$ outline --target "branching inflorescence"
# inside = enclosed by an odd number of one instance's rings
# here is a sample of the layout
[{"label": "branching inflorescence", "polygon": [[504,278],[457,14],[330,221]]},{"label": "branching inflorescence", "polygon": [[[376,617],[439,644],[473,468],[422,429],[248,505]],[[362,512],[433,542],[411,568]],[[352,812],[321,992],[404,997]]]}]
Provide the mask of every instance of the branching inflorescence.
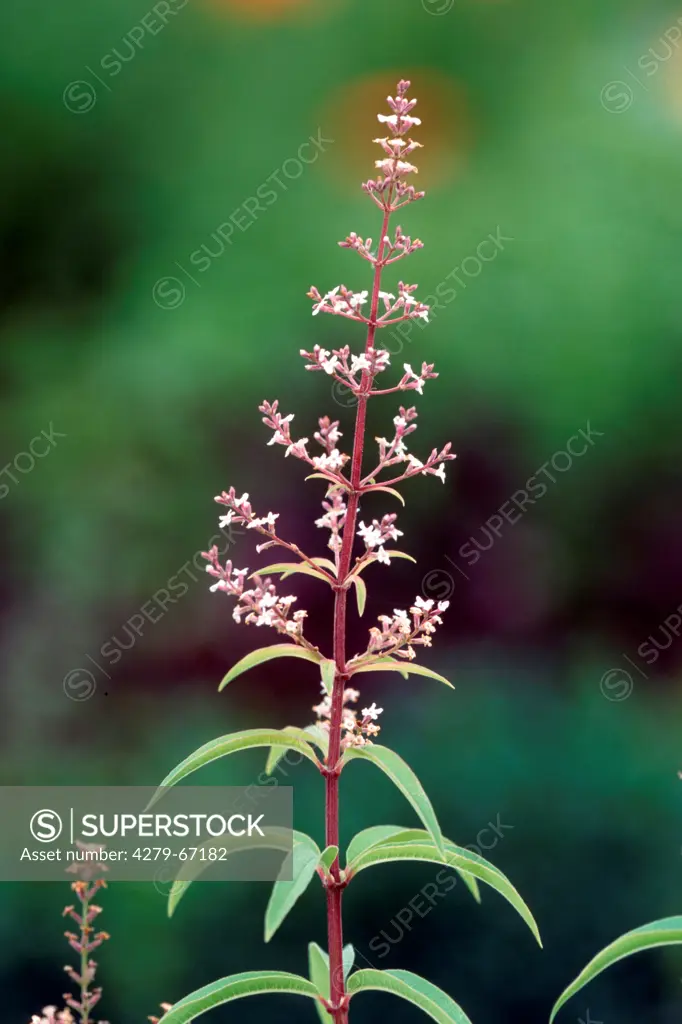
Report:
[{"label": "branching inflorescence", "polygon": [[[342,895],[355,876],[369,867],[396,861],[430,862],[455,871],[478,902],[481,880],[509,901],[540,943],[538,928],[528,907],[506,876],[481,856],[444,838],[429,799],[412,769],[392,750],[376,743],[382,711],[374,702],[358,711],[360,694],[354,684],[359,674],[390,671],[431,677],[451,686],[443,676],[415,661],[417,646],[428,646],[448,603],[416,598],[410,608],[378,616],[379,626],[371,626],[365,649],[349,657],[346,648],[347,599],[353,588],[359,615],[363,615],[367,593],[364,573],[374,561],[390,567],[393,558],[411,558],[392,546],[402,535],[395,512],[367,521],[358,518],[363,496],[377,492],[404,501],[395,486],[418,474],[445,479],[445,463],[454,458],[449,443],[421,459],[407,449],[406,438],[416,430],[417,408],[400,406],[388,437],[376,437],[378,452],[370,472],[363,472],[367,404],[371,398],[410,390],[422,394],[425,383],[437,376],[432,365],[424,362],[418,372],[405,363],[398,383],[382,388],[376,384],[390,368],[389,352],[375,344],[378,329],[417,317],[428,322],[428,307],[415,298],[416,285],[398,282],[394,294],[381,289],[383,269],[423,247],[421,242],[388,225],[392,214],[424,196],[405,180],[417,170],[409,158],[420,145],[407,135],[420,121],[411,114],[417,100],[406,98],[410,82],[400,81],[394,97],[387,97],[391,113],[377,116],[389,134],[376,140],[384,154],[375,164],[381,174],[361,186],[383,213],[378,244],[353,232],[338,245],[353,250],[373,268],[371,290],[353,291],[340,284],[324,294],[311,287],[312,312],[339,316],[366,325],[365,351],[353,354],[349,346],[329,351],[317,345],[301,352],[308,370],[322,372],[352,394],[357,414],[350,452],[342,452],[340,423],[321,416],[312,439],[291,435],[292,414],[281,414],[278,401],[264,401],[259,409],[272,435],[267,445],[277,445],[311,469],[307,479],[324,480],[326,490],[316,527],[328,532],[327,548],[332,556],[311,556],[279,534],[279,513],[254,511],[247,493],[238,496],[233,487],[214,498],[224,509],[219,525],[242,524],[261,538],[257,552],[280,547],[291,557],[251,573],[220,562],[216,546],[204,553],[213,590],[235,598],[233,617],[237,623],[271,627],[283,639],[249,654],[230,669],[220,688],[248,669],[276,658],[295,656],[318,666],[322,695],[313,708],[317,720],[305,728],[256,729],[219,738],[189,755],[160,785],[173,785],[211,759],[252,747],[268,747],[267,776],[289,748],[303,754],[323,775],[326,787],[325,844],[323,851],[310,836],[294,831],[286,878],[276,880],[265,916],[265,939],[270,940],[313,877],[319,878],[326,894],[328,954],[314,942],[309,945],[309,978],[278,971],[254,971],[222,978],[171,1004],[162,1003],[163,1018],[147,1018],[155,1024],[186,1024],[215,1006],[264,992],[295,994],[313,999],[322,1024],[347,1024],[351,999],[366,990],[381,990],[410,1002],[439,1024],[471,1024],[461,1007],[437,986],[407,970],[377,970],[370,964],[354,970],[355,950],[343,944]],[[398,787],[419,817],[424,828],[379,825],[363,830],[350,841],[341,865],[339,854],[339,777],[349,762],[360,759],[378,768]],[[80,995],[65,995],[66,1008],[46,1007],[32,1024],[92,1024],[90,1013],[102,991],[92,987],[96,966],[89,954],[109,936],[92,928],[100,909],[91,902],[102,882],[91,875],[72,884],[81,906],[64,910],[80,930],[66,937],[81,959],[79,969],[65,968]],[[564,991],[553,1008],[550,1024],[567,1000],[609,965],[649,947],[682,943],[682,917],[672,917],[629,931],[599,953]],[[306,610],[295,609],[296,596],[278,592],[274,577],[282,581],[295,574],[306,574],[331,587],[334,597],[332,646],[326,655],[305,636]],[[188,879],[182,872],[168,897],[170,914],[198,871]],[[281,835],[272,848],[283,850]]]},{"label": "branching inflorescence", "polygon": [[[407,98],[410,82],[399,81],[395,97],[388,97],[390,113],[377,115],[387,134],[375,140],[383,152],[375,164],[379,175],[361,186],[382,213],[377,241],[351,233],[338,245],[354,251],[371,266],[371,289],[354,291],[341,284],[322,294],[314,286],[309,292],[314,317],[322,313],[346,318],[367,328],[363,352],[353,353],[348,345],[331,351],[317,345],[301,352],[307,371],[323,373],[353,395],[355,426],[350,446],[343,445],[339,422],[323,415],[311,437],[292,434],[293,414],[281,412],[278,400],[265,400],[259,408],[265,425],[272,433],[267,445],[285,447],[284,455],[306,464],[309,479],[326,483],[321,515],[314,523],[327,534],[327,555],[309,555],[280,533],[279,513],[253,509],[248,493],[238,495],[233,487],[214,498],[222,508],[220,527],[238,523],[258,536],[257,552],[281,548],[283,558],[254,572],[221,563],[216,546],[204,553],[213,590],[235,599],[233,617],[237,622],[273,628],[283,641],[251,653],[231,669],[223,684],[259,663],[292,655],[319,666],[322,695],[313,709],[317,720],[304,729],[256,730],[226,738],[230,749],[269,745],[268,773],[288,748],[302,749],[323,775],[326,788],[325,843],[323,852],[310,837],[295,832],[292,881],[276,880],[266,917],[266,938],[270,938],[308,882],[317,875],[326,893],[328,955],[314,942],[309,947],[310,980],[281,972],[252,972],[219,980],[172,1005],[162,1024],[183,1024],[211,1007],[257,992],[292,992],[314,998],[322,1024],[346,1024],[351,997],[366,989],[383,989],[415,1003],[437,1021],[465,1022],[463,1011],[434,985],[406,971],[352,970],[353,948],[343,945],[342,895],[356,873],[375,864],[395,860],[426,860],[455,869],[477,899],[479,878],[511,901],[539,940],[533,916],[509,881],[487,862],[443,837],[430,801],[412,770],[395,752],[376,743],[382,709],[373,702],[356,711],[361,693],[354,687],[359,674],[388,671],[429,676],[450,685],[441,675],[415,661],[417,647],[428,647],[448,603],[416,598],[409,607],[381,615],[370,630],[365,648],[349,656],[346,649],[348,592],[354,590],[359,615],[364,613],[366,594],[365,572],[375,561],[389,567],[393,558],[411,558],[394,546],[402,535],[394,512],[360,520],[360,506],[366,495],[378,493],[404,502],[397,486],[414,476],[434,476],[445,482],[445,463],[455,458],[449,443],[421,457],[408,450],[408,437],[416,431],[417,408],[400,404],[386,436],[376,437],[377,453],[371,460],[365,451],[366,416],[369,399],[412,391],[422,395],[425,384],[436,377],[433,364],[423,362],[418,370],[406,363],[397,382],[382,384],[391,371],[390,355],[376,341],[378,330],[405,320],[428,319],[429,308],[415,297],[416,285],[399,281],[393,292],[382,290],[382,274],[387,267],[422,248],[422,242],[389,225],[393,213],[425,196],[406,181],[418,170],[410,160],[420,145],[408,136],[420,122],[412,113],[417,100]],[[339,856],[339,776],[353,759],[367,760],[380,769],[399,787],[421,819],[424,829],[379,826],[358,834],[347,848],[343,866]],[[281,582],[296,574],[306,574],[329,586],[335,596],[331,650],[325,654],[305,636],[306,611],[296,608],[296,595],[281,592]],[[183,760],[184,775],[202,763],[199,751]],[[306,857],[296,860],[297,843],[306,848]],[[172,772],[162,785],[173,783]]]}]

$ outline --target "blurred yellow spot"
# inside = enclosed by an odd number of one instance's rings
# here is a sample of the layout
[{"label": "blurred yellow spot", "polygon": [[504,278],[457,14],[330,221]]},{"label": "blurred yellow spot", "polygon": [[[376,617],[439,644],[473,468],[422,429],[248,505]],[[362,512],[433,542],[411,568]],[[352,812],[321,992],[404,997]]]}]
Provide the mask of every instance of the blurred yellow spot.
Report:
[{"label": "blurred yellow spot", "polygon": [[207,5],[223,12],[233,14],[241,18],[257,22],[271,22],[283,20],[289,17],[304,14],[309,19],[322,13],[328,13],[328,8],[337,7],[339,0],[328,0],[323,6],[313,0],[205,0]]},{"label": "blurred yellow spot", "polygon": [[410,159],[418,168],[419,174],[409,176],[409,183],[424,190],[457,177],[465,166],[471,150],[471,137],[469,109],[463,86],[446,74],[423,68],[402,67],[395,70],[374,73],[344,84],[328,96],[320,116],[320,123],[326,136],[334,139],[333,154],[322,163],[327,172],[341,178],[345,184],[358,184],[381,173],[374,168],[374,161],[385,156],[381,148],[371,140],[388,135],[389,128],[377,120],[377,113],[391,114],[385,97],[395,95],[396,84],[402,78],[408,78],[412,84],[407,96],[419,100],[413,112],[423,123],[413,128],[410,136],[425,147],[412,152]]},{"label": "blurred yellow spot", "polygon": [[[640,59],[640,75],[643,71],[645,79],[651,80],[659,73],[665,95],[676,119],[682,120],[682,16],[670,23],[660,37]],[[650,81],[644,81],[648,85]]]}]

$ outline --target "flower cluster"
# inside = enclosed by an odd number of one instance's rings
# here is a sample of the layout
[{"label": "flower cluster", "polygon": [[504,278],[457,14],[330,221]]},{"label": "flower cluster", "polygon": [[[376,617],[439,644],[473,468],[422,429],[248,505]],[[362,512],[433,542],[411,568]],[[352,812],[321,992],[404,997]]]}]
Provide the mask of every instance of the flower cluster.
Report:
[{"label": "flower cluster", "polygon": [[434,364],[428,364],[423,361],[420,373],[416,373],[412,368],[410,364],[406,363],[403,366],[405,373],[398,386],[399,390],[416,390],[418,394],[423,395],[423,387],[426,380],[438,377],[437,373],[433,372],[434,368]]},{"label": "flower cluster", "polygon": [[[410,82],[403,80],[398,85],[396,98],[387,97],[392,114],[378,116],[378,120],[390,128],[393,136],[374,139],[382,148],[385,155],[374,164],[382,173],[378,178],[365,182],[363,188],[384,212],[386,227],[391,212],[423,196],[404,180],[404,176],[418,172],[416,166],[407,159],[421,144],[403,136],[414,126],[420,124],[419,119],[409,115],[416,103],[416,99],[407,100],[406,94]],[[307,294],[313,301],[312,315],[322,312],[341,316],[376,327],[394,324],[407,319],[421,318],[428,322],[429,307],[416,299],[413,294],[417,286],[398,283],[397,295],[384,291],[373,291],[369,315],[365,317],[361,307],[368,302],[368,290],[355,292],[340,284],[323,294],[313,285]],[[394,235],[382,234],[376,252],[372,248],[372,238],[363,239],[354,231],[338,243],[341,247],[352,249],[374,266],[375,272],[423,247],[423,243],[404,234],[401,227],[397,225]],[[322,368],[331,374],[336,367],[328,355],[321,365],[316,363],[310,368]],[[383,303],[383,313],[379,316],[379,302]]]},{"label": "flower cluster", "polygon": [[[380,472],[398,464],[407,464],[407,468],[398,476],[388,481],[384,480],[382,484],[398,482],[419,474],[435,476],[445,482],[445,462],[457,458],[450,450],[452,445],[448,442],[440,451],[434,448],[424,463],[408,451],[404,440],[406,436],[416,430],[417,411],[415,407],[405,408],[400,406],[399,413],[393,420],[395,430],[392,441],[380,436],[376,438],[379,449],[379,462],[362,483],[374,480]],[[422,375],[433,376],[429,364],[423,364]],[[417,379],[422,382],[422,376]]]},{"label": "flower cluster", "polygon": [[272,438],[267,442],[269,446],[276,444],[281,444],[287,446],[285,456],[293,454],[300,458],[310,460],[305,447],[308,442],[308,438],[303,438],[296,442],[292,440],[290,433],[290,424],[294,417],[294,413],[284,416],[278,411],[279,402],[275,400],[272,404],[265,400],[259,407],[259,411],[264,412],[263,423],[274,431]]},{"label": "flower cluster", "polygon": [[218,548],[214,545],[208,552],[202,552],[202,557],[208,561],[206,572],[217,578],[217,582],[210,587],[211,592],[220,591],[237,598],[237,603],[233,611],[233,618],[239,624],[244,617],[245,624],[268,625],[299,643],[303,642],[303,621],[307,613],[302,610],[294,612],[293,616],[289,617],[291,605],[296,601],[296,596],[279,596],[269,577],[262,579],[258,574],[254,574],[254,586],[250,589],[245,589],[245,585],[248,569],[236,570],[229,559],[224,567],[220,564]]},{"label": "flower cluster", "polygon": [[419,318],[428,322],[429,307],[415,298],[413,294],[418,285],[409,285],[401,281],[397,285],[398,295],[397,299],[392,293],[384,292],[379,292],[379,297],[384,303],[384,312],[377,320],[377,325],[386,326],[397,323],[402,320]]},{"label": "flower cluster", "polygon": [[[278,444],[286,446],[285,457],[291,454],[309,464],[318,470],[337,476],[349,459],[348,455],[341,453],[335,446],[341,435],[338,421],[331,422],[327,416],[319,419],[320,429],[314,433],[314,438],[324,449],[324,455],[311,457],[307,450],[309,438],[304,437],[294,442],[291,436],[289,424],[293,419],[293,413],[283,417],[278,411],[278,400],[271,404],[265,400],[259,408],[264,414],[263,421],[274,433],[268,445]],[[232,513],[220,520],[221,527],[233,521],[238,522],[243,521],[247,522],[247,528],[274,527],[278,514],[269,513],[267,517],[259,519],[253,515],[250,505],[246,504],[248,493],[237,502],[233,489],[214,500],[228,505]],[[305,353],[309,358],[318,360],[320,365],[312,368],[326,369],[332,363],[328,358],[330,354],[316,345],[314,353]],[[332,359],[336,362],[336,354]],[[270,532],[274,535],[274,528]]]},{"label": "flower cluster", "polygon": [[308,360],[305,370],[322,370],[354,388],[360,386],[355,376],[361,372],[367,371],[373,376],[385,370],[390,364],[390,356],[387,350],[377,349],[371,346],[362,354],[358,356],[351,354],[349,346],[334,350],[330,352],[316,345],[311,352],[301,349],[299,354]]},{"label": "flower cluster", "polygon": [[346,519],[347,508],[343,492],[337,487],[331,486],[328,491],[325,500],[321,503],[324,510],[323,516],[314,521],[317,528],[325,528],[330,530],[330,537],[327,545],[338,557],[342,544],[342,536],[341,532]]},{"label": "flower cluster", "polygon": [[367,651],[360,657],[364,658],[368,655],[389,655],[396,654],[400,657],[410,660],[415,659],[414,645],[431,646],[431,635],[435,632],[436,626],[442,623],[439,613],[444,612],[449,606],[449,601],[441,601],[436,604],[430,599],[424,599],[418,596],[415,600],[415,604],[409,609],[409,616],[406,611],[395,609],[392,616],[380,615],[377,620],[381,623],[381,630],[376,627],[370,629],[370,639]]},{"label": "flower cluster", "polygon": [[221,529],[233,523],[245,523],[248,529],[256,529],[260,532],[275,537],[275,522],[280,514],[270,512],[264,517],[257,517],[251,506],[248,493],[244,493],[241,497],[237,498],[234,486],[228,492],[224,492],[213,499],[218,503],[227,506],[228,512],[219,518],[219,525]]},{"label": "flower cluster", "polygon": [[[368,291],[353,293],[343,285],[337,286],[322,296],[314,285],[307,294],[314,302],[312,314],[316,315],[321,312],[344,316],[359,322],[384,327],[409,319],[421,318],[428,322],[429,306],[422,303],[414,297],[413,293],[418,285],[410,285],[400,281],[397,286],[398,296],[384,291],[379,291],[377,295],[384,305],[384,311],[380,316],[372,315],[365,317],[359,308],[367,301]],[[332,374],[334,366],[333,362],[330,370],[325,364],[320,367]],[[383,254],[375,262],[380,260],[383,266]],[[303,350],[300,354],[309,355]]]},{"label": "flower cluster", "polygon": [[[378,708],[374,702],[369,707],[362,709],[360,716],[357,711],[348,707],[348,703],[357,703],[360,695],[358,690],[351,688],[345,688],[343,695],[342,725],[343,735],[341,743],[342,749],[364,746],[372,743],[371,737],[376,737],[380,731],[380,726],[375,724],[379,715],[383,712],[383,708]],[[331,715],[331,699],[323,684],[322,688],[323,700],[312,709],[317,715],[317,725],[325,731],[329,732]]]},{"label": "flower cluster", "polygon": [[366,323],[370,322],[359,312],[361,306],[367,302],[368,292],[364,290],[356,293],[348,289],[343,285],[339,285],[323,295],[313,285],[307,294],[315,303],[312,310],[312,315],[316,315],[321,312],[326,312],[344,316],[357,321]]},{"label": "flower cluster", "polygon": [[384,546],[387,541],[396,539],[404,534],[394,526],[397,514],[385,514],[380,521],[374,519],[369,527],[361,520],[357,532],[364,542],[367,554],[375,554],[376,560],[390,566],[390,557]]},{"label": "flower cluster", "polygon": [[79,998],[69,993],[64,994],[65,1009],[59,1012],[55,1006],[48,1006],[43,1009],[42,1016],[34,1015],[31,1024],[71,1024],[76,1020],[71,1011],[75,1011],[81,1024],[92,1024],[91,1011],[101,1001],[102,987],[91,988],[96,977],[97,964],[89,955],[110,937],[106,931],[95,931],[93,923],[103,909],[92,902],[98,891],[107,886],[102,876],[110,867],[98,857],[104,847],[100,844],[89,844],[76,840],[76,847],[89,859],[72,863],[65,871],[79,877],[70,885],[79,902],[78,910],[73,904],[64,908],[63,916],[71,918],[78,927],[78,934],[66,931],[65,935],[71,947],[80,957],[80,969],[76,970],[70,964],[64,967],[67,976],[79,988]]},{"label": "flower cluster", "polygon": [[394,211],[410,202],[423,198],[425,193],[416,191],[414,187],[403,182],[403,175],[417,173],[417,167],[406,159],[420,144],[404,137],[413,126],[422,124],[420,119],[409,115],[416,104],[416,99],[407,100],[406,95],[410,82],[402,79],[398,84],[396,98],[389,96],[387,100],[392,113],[388,115],[377,114],[379,122],[386,125],[392,133],[390,138],[379,138],[375,140],[382,148],[387,156],[375,162],[375,166],[382,172],[381,176],[363,183],[363,189],[383,211]]},{"label": "flower cluster", "polygon": [[[413,242],[411,237],[404,234],[401,227],[397,225],[393,240],[387,234],[383,239],[384,247],[381,262],[382,267],[392,263],[423,247],[423,242],[416,238]],[[363,239],[352,231],[346,238],[338,243],[340,247],[353,249],[361,256],[373,264],[377,264],[377,257],[372,252],[372,238]]]},{"label": "flower cluster", "polygon": [[31,1024],[75,1024],[75,1019],[69,1010],[58,1011],[55,1006],[45,1006],[42,1011],[42,1015],[33,1015],[31,1019]]}]

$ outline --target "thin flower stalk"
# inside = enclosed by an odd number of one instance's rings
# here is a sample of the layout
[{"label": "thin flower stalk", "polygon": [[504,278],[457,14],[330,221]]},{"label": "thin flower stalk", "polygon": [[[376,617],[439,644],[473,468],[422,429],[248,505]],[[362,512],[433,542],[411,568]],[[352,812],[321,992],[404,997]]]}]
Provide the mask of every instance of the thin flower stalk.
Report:
[{"label": "thin flower stalk", "polygon": [[[362,495],[387,489],[416,475],[433,475],[444,481],[445,463],[454,458],[449,445],[433,451],[423,462],[407,449],[405,439],[416,430],[417,408],[401,406],[393,419],[393,438],[377,437],[378,463],[363,477],[367,408],[371,397],[409,391],[422,395],[425,383],[437,377],[432,364],[424,362],[417,372],[407,363],[397,384],[375,388],[376,378],[390,369],[390,354],[375,342],[379,329],[410,319],[428,320],[429,308],[415,297],[416,285],[399,281],[393,293],[382,289],[384,268],[422,248],[424,243],[405,234],[399,225],[391,232],[390,219],[396,210],[424,196],[405,180],[418,170],[408,157],[420,146],[406,135],[420,121],[410,114],[417,100],[406,98],[410,82],[400,81],[395,96],[387,98],[392,113],[377,118],[392,134],[375,140],[384,152],[375,164],[381,175],[364,183],[363,189],[383,213],[377,244],[352,232],[339,245],[354,251],[372,267],[371,289],[354,291],[341,284],[322,294],[315,286],[309,290],[313,316],[323,313],[340,316],[366,326],[364,350],[354,355],[348,346],[329,351],[318,345],[301,351],[307,370],[322,372],[348,389],[357,398],[351,453],[341,451],[339,422],[321,416],[312,441],[323,450],[316,455],[309,437],[292,434],[293,414],[282,414],[277,400],[260,404],[264,424],[273,432],[268,445],[284,446],[286,455],[302,461],[313,471],[310,475],[328,482],[322,513],[315,525],[329,531],[328,547],[334,559],[312,557],[278,535],[278,512],[257,516],[246,493],[239,498],[233,487],[214,499],[228,509],[219,524],[242,523],[265,538],[257,550],[280,546],[298,557],[307,571],[328,583],[334,592],[332,640],[333,684],[315,707],[318,729],[328,737],[328,749],[320,769],[325,779],[325,845],[339,847],[339,781],[345,751],[370,744],[380,731],[376,721],[382,710],[373,702],[359,713],[349,705],[357,703],[360,692],[347,684],[354,673],[385,659],[414,660],[416,645],[428,646],[447,602],[434,603],[417,597],[410,609],[379,617],[380,627],[371,627],[366,650],[349,658],[347,648],[348,592],[353,583],[360,586],[360,576],[373,561],[390,565],[392,555],[403,555],[386,546],[402,536],[392,512],[367,522],[358,519]],[[216,548],[204,553],[208,573],[217,580],[210,588],[236,598],[235,621],[270,627],[313,654],[321,653],[303,635],[304,610],[291,611],[296,598],[280,595],[270,577],[220,564]],[[329,999],[323,1001],[335,1024],[347,1022],[349,998],[346,990],[343,967],[342,894],[348,883],[337,856],[327,871],[318,870],[326,891],[329,962]],[[364,551],[353,559],[357,537],[364,543]],[[269,567],[283,574],[287,565]]]}]

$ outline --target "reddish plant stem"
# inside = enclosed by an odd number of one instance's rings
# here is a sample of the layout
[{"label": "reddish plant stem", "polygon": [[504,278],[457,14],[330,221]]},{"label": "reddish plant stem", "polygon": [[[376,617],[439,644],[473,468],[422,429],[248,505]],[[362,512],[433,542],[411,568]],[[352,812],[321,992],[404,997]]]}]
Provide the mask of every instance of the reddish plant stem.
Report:
[{"label": "reddish plant stem", "polygon": [[[339,774],[335,770],[340,760],[343,705],[343,693],[348,677],[346,670],[346,626],[347,590],[342,586],[350,571],[359,500],[367,405],[373,381],[372,375],[364,370],[357,405],[350,478],[351,483],[339,562],[338,581],[340,585],[335,594],[333,637],[333,649],[336,669],[332,693],[328,763],[326,778],[326,845],[339,846]],[[343,943],[342,910],[342,895],[344,884],[340,877],[338,856],[331,868],[331,880],[327,886],[327,912],[330,979],[330,1000],[334,1024],[346,1024],[348,1017],[342,959]],[[374,272],[370,317],[365,348],[365,353],[373,346],[383,263],[384,239],[387,234],[392,194],[388,194]]]}]

